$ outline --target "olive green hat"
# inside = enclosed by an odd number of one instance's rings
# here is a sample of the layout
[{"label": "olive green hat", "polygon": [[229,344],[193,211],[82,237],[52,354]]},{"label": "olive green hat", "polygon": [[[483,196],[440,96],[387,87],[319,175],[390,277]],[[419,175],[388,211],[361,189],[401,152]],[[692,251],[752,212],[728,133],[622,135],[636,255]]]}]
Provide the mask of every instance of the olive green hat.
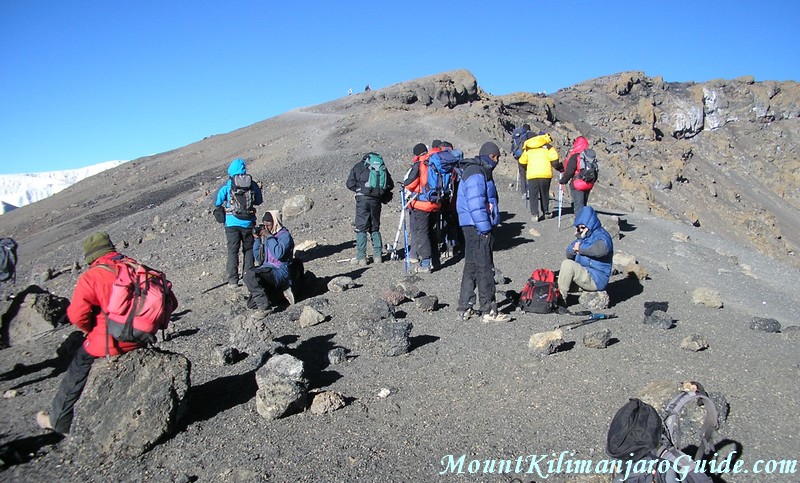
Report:
[{"label": "olive green hat", "polygon": [[83,250],[86,263],[90,264],[102,256],[112,252],[116,250],[107,232],[95,232],[88,237],[83,243]]}]

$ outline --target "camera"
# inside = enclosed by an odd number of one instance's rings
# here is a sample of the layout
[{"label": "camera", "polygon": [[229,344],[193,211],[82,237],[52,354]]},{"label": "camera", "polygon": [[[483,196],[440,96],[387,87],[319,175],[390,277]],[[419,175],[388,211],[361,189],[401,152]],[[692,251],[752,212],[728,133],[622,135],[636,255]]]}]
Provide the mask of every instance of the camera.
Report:
[{"label": "camera", "polygon": [[253,230],[254,235],[260,235],[261,232],[265,229],[265,225],[263,224],[259,224],[254,227]]}]

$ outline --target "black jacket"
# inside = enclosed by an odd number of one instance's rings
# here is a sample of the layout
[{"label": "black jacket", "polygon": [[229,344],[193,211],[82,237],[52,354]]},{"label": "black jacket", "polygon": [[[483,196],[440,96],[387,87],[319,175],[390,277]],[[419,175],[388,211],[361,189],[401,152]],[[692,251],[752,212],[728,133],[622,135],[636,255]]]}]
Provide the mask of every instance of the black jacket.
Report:
[{"label": "black jacket", "polygon": [[394,182],[388,170],[386,172],[386,189],[369,188],[367,185],[369,181],[370,171],[363,161],[359,161],[351,168],[346,184],[347,188],[356,193],[356,197],[364,196],[380,200],[383,203],[387,203],[391,200],[394,187]]}]

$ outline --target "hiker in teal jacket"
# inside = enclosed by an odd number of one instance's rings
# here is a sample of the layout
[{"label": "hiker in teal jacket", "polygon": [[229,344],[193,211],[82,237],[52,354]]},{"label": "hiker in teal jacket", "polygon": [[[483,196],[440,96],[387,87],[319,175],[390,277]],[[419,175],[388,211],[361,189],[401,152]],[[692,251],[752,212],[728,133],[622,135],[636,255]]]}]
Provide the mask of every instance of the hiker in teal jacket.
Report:
[{"label": "hiker in teal jacket", "polygon": [[578,213],[573,224],[576,228],[576,238],[568,247],[566,251],[567,259],[562,262],[558,278],[558,286],[562,293],[569,292],[573,283],[586,291],[601,291],[606,288],[612,271],[613,243],[611,236],[603,227],[594,209],[589,206],[584,206]]},{"label": "hiker in teal jacket", "polygon": [[[226,277],[229,285],[235,286],[239,285],[239,265],[238,252],[241,246],[244,262],[243,273],[250,269],[254,266],[253,251],[254,240],[252,230],[255,225],[256,217],[255,206],[260,205],[263,200],[261,191],[257,183],[250,178],[250,186],[235,191],[232,186],[234,178],[238,175],[247,175],[245,161],[240,158],[235,158],[228,167],[229,180],[218,190],[214,206],[224,206],[226,211],[225,222],[225,229],[227,245]],[[233,196],[235,192],[242,194],[239,196]]]}]

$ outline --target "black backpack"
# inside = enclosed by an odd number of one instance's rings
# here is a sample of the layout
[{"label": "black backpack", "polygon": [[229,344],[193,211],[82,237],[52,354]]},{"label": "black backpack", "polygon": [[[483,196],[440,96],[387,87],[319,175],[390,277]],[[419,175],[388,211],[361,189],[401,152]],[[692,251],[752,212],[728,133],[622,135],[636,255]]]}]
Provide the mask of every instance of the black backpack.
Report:
[{"label": "black backpack", "polygon": [[227,212],[242,220],[251,220],[255,215],[255,210],[253,202],[252,177],[248,174],[238,174],[230,177],[229,206]]},{"label": "black backpack", "polygon": [[702,429],[701,441],[695,458],[702,458],[706,451],[713,451],[713,446],[710,441],[711,435],[716,427],[718,414],[713,401],[701,391],[682,391],[667,405],[663,421],[654,408],[638,399],[633,398],[617,411],[610,425],[607,438],[606,451],[608,455],[621,461],[615,472],[612,483],[676,483],[680,481],[691,483],[712,483],[711,478],[704,473],[697,471],[693,459],[680,450],[680,431],[679,418],[682,409],[691,401],[703,402],[705,410],[705,418]]},{"label": "black backpack", "polygon": [[18,244],[13,238],[0,238],[0,282],[4,282],[10,280],[15,281],[17,256],[16,251]]},{"label": "black backpack", "polygon": [[579,161],[580,169],[575,176],[587,183],[593,183],[597,181],[599,172],[598,163],[595,151],[591,149],[586,149],[579,154]]},{"label": "black backpack", "polygon": [[530,277],[521,291],[518,305],[524,312],[544,314],[556,311],[559,292],[554,273],[550,269],[541,268],[533,271]]},{"label": "black backpack", "polygon": [[512,154],[514,158],[518,160],[522,153],[522,148],[525,141],[529,138],[529,134],[531,131],[522,127],[516,127],[512,132]]}]

